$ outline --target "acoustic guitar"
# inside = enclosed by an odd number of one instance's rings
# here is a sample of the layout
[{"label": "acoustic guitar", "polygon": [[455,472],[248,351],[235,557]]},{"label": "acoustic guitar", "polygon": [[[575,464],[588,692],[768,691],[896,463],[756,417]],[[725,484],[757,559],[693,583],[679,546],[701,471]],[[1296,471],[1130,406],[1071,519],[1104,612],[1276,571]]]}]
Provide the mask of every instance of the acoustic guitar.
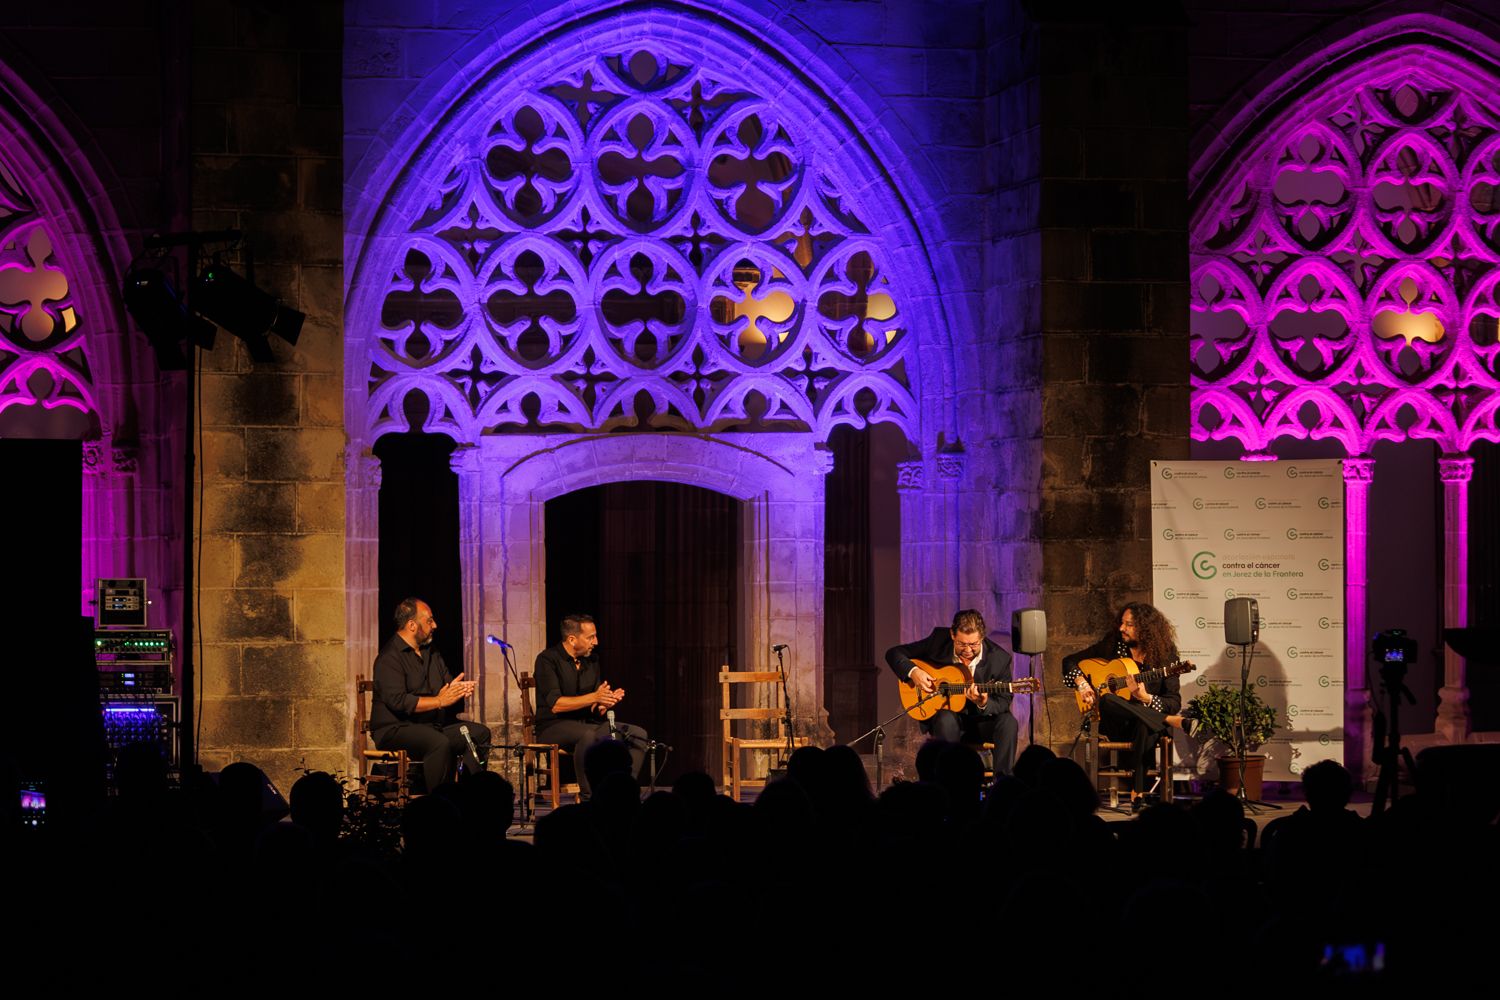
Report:
[{"label": "acoustic guitar", "polygon": [[[974,682],[969,669],[961,664],[937,666],[915,658],[912,663],[933,677],[935,684],[934,695],[924,696],[912,681],[907,680],[899,682],[899,692],[903,706],[910,717],[919,721],[926,721],[943,709],[959,713],[967,704],[966,690]],[[1038,692],[1040,684],[1038,678],[1022,678],[1018,680],[982,682],[976,685],[979,692],[988,695],[1003,693],[1028,694]]]},{"label": "acoustic guitar", "polygon": [[[1127,656],[1115,659],[1093,658],[1084,660],[1079,664],[1080,670],[1087,678],[1097,697],[1102,698],[1109,695],[1128,698],[1129,677],[1133,677],[1141,684],[1191,672],[1197,669],[1195,663],[1179,661],[1166,667],[1141,670],[1136,661]],[[1082,693],[1074,686],[1075,701],[1081,713],[1092,714],[1097,711],[1097,705],[1091,708],[1085,704]]]}]

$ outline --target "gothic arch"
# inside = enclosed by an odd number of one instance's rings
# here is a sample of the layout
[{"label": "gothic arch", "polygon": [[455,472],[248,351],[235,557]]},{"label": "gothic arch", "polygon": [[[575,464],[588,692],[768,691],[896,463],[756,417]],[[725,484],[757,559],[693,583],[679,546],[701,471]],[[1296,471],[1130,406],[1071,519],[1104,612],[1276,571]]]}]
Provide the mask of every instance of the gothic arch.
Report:
[{"label": "gothic arch", "polygon": [[169,584],[170,555],[163,551],[135,551],[127,525],[143,526],[153,536],[168,511],[141,504],[157,493],[139,488],[144,462],[147,482],[157,463],[154,451],[142,454],[134,389],[138,380],[120,298],[120,279],[129,254],[115,204],[122,189],[102,163],[85,128],[67,110],[64,101],[32,84],[10,47],[0,42],[0,131],[8,137],[0,156],[0,226],[5,232],[0,268],[9,291],[0,295],[7,361],[0,370],[0,410],[17,405],[78,412],[89,420],[84,436],[84,518],[83,613],[87,613],[93,577],[146,574],[157,600]]},{"label": "gothic arch", "polygon": [[[952,344],[962,308],[939,293],[937,275],[949,252],[895,116],[867,105],[836,53],[780,16],[776,4],[584,4],[507,14],[447,63],[452,70],[423,84],[389,120],[354,172],[347,205],[346,422],[351,441],[349,553],[351,664],[368,663],[374,579],[374,494],[380,475],[367,450],[378,436],[413,424],[458,440],[466,636],[503,623],[510,640],[530,649],[540,639],[541,507],[558,480],[533,478],[536,469],[606,452],[619,458],[576,473],[577,478],[669,479],[737,495],[745,504],[746,565],[754,569],[748,667],[763,665],[770,640],[796,641],[808,658],[795,683],[821,705],[822,509],[827,436],[838,423],[894,422],[937,473],[933,504],[950,508],[946,493],[961,479],[961,456],[936,454],[939,442],[953,442],[955,386],[975,367],[954,365]],[[484,668],[482,647],[470,646],[465,666],[497,686],[482,695],[490,719],[510,708],[503,677]],[[923,505],[903,499],[903,545],[924,541],[941,526]],[[721,462],[787,473],[758,479],[756,490],[726,486]],[[902,587],[930,596],[949,584],[912,572]],[[921,471],[903,468],[903,487],[920,489]],[[952,566],[928,555],[923,566]]]}]

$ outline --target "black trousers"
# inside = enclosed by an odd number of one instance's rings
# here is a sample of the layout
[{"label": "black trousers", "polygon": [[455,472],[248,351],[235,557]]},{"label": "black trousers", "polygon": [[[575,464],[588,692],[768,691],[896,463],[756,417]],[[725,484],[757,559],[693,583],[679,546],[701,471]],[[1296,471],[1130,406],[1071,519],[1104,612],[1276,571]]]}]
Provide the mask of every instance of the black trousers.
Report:
[{"label": "black trousers", "polygon": [[1145,791],[1146,771],[1150,766],[1162,733],[1168,728],[1165,717],[1159,712],[1139,702],[1114,695],[1105,695],[1100,698],[1100,732],[1110,740],[1131,743],[1131,749],[1126,752],[1125,763],[1133,768],[1133,790],[1138,793]]},{"label": "black trousers", "polygon": [[[490,728],[476,722],[464,722],[440,727],[428,724],[404,723],[397,725],[376,742],[380,750],[404,750],[422,766],[426,791],[431,792],[444,782],[454,780],[457,757],[468,757],[466,767],[478,770],[487,758],[492,740]],[[469,751],[461,729],[467,727],[478,752],[477,760]]]},{"label": "black trousers", "polygon": [[[557,720],[547,724],[536,733],[538,742],[557,744],[573,753],[575,771],[582,795],[587,796],[592,794],[583,764],[585,751],[596,742],[609,738],[608,723],[602,720],[596,723],[576,720]],[[639,780],[646,756],[645,746],[647,732],[639,726],[617,723],[616,727],[629,749],[632,761],[632,774]]]},{"label": "black trousers", "polygon": [[953,743],[994,743],[993,769],[996,776],[1012,774],[1015,756],[1018,725],[1014,716],[1008,711],[993,715],[986,715],[967,706],[964,711],[957,713],[944,709],[939,711],[929,720],[921,724],[923,731],[934,738]]}]

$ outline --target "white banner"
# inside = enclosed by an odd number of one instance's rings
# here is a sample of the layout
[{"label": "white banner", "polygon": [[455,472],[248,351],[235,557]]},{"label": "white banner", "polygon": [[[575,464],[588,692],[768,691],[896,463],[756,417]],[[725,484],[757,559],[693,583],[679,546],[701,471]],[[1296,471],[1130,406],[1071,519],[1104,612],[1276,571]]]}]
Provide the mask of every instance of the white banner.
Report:
[{"label": "white banner", "polygon": [[1293,780],[1304,767],[1326,758],[1342,761],[1344,694],[1344,492],[1340,461],[1151,462],[1154,603],[1177,627],[1181,658],[1195,662],[1200,669],[1182,680],[1184,702],[1210,684],[1240,685],[1240,649],[1225,644],[1224,601],[1238,596],[1257,600],[1261,622],[1259,641],[1252,649],[1249,680],[1265,703],[1277,710],[1277,733],[1260,751],[1269,755],[1264,776],[1269,780]]}]

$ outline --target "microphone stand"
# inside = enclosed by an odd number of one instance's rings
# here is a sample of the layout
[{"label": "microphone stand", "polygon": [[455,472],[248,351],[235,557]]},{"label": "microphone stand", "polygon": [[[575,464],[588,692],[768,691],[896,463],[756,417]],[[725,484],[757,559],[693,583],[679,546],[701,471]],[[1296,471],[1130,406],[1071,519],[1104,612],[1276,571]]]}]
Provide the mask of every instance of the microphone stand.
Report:
[{"label": "microphone stand", "polygon": [[876,778],[875,783],[877,795],[884,783],[883,768],[883,751],[886,734],[885,729],[920,706],[936,697],[946,697],[948,692],[942,691],[943,685],[934,686],[934,691],[917,702],[909,709],[904,707],[890,718],[878,724],[873,728],[849,741],[844,745],[852,747],[870,737],[874,737],[873,745],[875,749],[876,765]]},{"label": "microphone stand", "polygon": [[784,768],[788,765],[790,757],[795,749],[792,709],[784,665],[784,648],[774,648],[778,661],[778,666],[783,696],[784,708],[782,721],[785,728],[786,742],[785,756],[782,763]]},{"label": "microphone stand", "polygon": [[1254,643],[1240,643],[1241,683],[1239,701],[1239,712],[1235,724],[1236,751],[1239,763],[1239,785],[1237,796],[1241,804],[1248,812],[1259,813],[1262,807],[1269,806],[1264,801],[1248,798],[1246,774],[1247,742],[1247,719],[1248,681]]}]

